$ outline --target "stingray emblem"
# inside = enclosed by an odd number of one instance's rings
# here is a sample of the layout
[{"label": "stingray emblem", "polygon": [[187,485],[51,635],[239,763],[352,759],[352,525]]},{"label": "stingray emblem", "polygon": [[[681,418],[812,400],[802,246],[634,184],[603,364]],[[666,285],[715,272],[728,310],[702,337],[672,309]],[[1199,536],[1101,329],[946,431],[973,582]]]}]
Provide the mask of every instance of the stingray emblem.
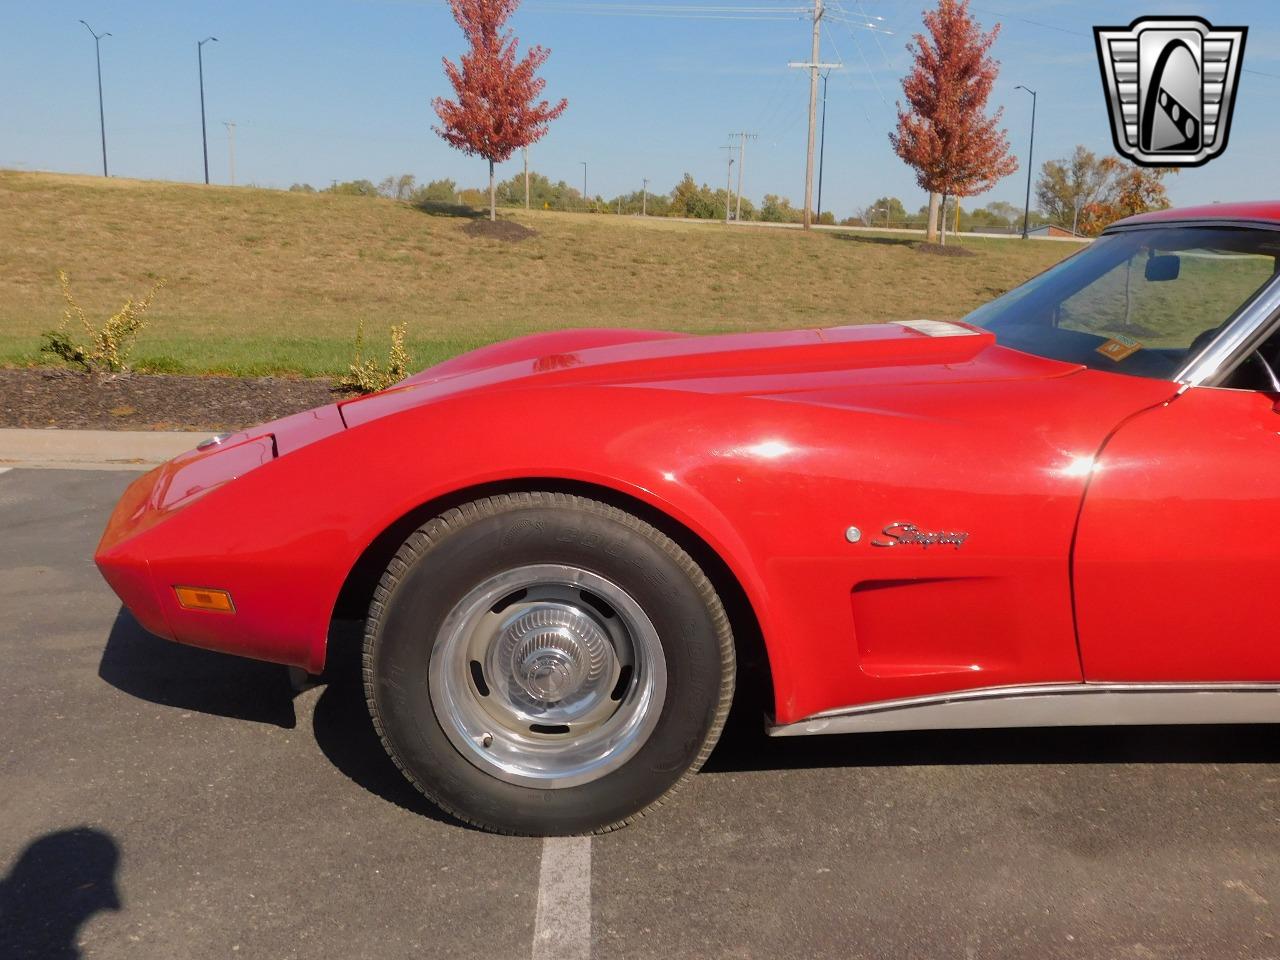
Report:
[{"label": "stingray emblem", "polygon": [[1147,17],[1133,21],[1129,27],[1094,27],[1094,31],[1116,151],[1142,166],[1198,166],[1221,154],[1226,145],[1248,27],[1215,27],[1199,17]]},{"label": "stingray emblem", "polygon": [[895,522],[885,527],[880,538],[870,541],[875,547],[919,546],[927,550],[930,546],[943,546],[948,545],[958,549],[969,539],[969,533],[956,531],[928,531],[920,529],[916,524],[907,522]]}]

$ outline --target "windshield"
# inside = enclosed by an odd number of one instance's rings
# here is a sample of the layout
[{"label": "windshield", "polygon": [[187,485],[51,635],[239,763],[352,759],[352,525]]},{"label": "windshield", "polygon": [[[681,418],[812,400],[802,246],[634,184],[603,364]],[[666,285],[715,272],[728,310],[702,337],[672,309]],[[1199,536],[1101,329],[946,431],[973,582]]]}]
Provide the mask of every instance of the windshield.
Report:
[{"label": "windshield", "polygon": [[1025,352],[1103,370],[1170,380],[1189,358],[1203,349],[1258,293],[1275,274],[1280,253],[1280,232],[1234,227],[1161,227],[1120,232],[1100,238],[1086,249],[968,315],[965,321],[990,330],[1001,344]]}]

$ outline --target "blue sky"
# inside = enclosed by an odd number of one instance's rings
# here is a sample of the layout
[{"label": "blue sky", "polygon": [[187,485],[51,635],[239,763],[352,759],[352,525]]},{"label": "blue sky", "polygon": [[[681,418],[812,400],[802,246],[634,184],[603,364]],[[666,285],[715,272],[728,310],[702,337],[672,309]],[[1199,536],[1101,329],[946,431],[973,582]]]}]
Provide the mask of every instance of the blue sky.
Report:
[{"label": "blue sky", "polygon": [[[202,177],[195,41],[212,33],[220,42],[204,47],[211,176],[220,183],[228,179],[227,135],[221,121],[236,120],[237,181],[273,187],[412,172],[422,181],[448,176],[467,186],[485,181],[484,162],[453,152],[431,132],[430,97],[448,93],[439,58],[459,54],[463,41],[442,0],[310,0],[306,3],[131,0],[4,2],[6,29],[0,38],[0,167],[94,173],[101,169],[92,39],[78,20],[114,34],[102,43],[109,159],[113,175],[195,181]],[[802,19],[723,20],[633,15],[646,5],[626,1],[627,16],[601,15],[619,1],[525,0],[513,23],[523,42],[549,46],[548,96],[569,98],[570,108],[533,152],[534,169],[578,185],[587,160],[590,193],[609,196],[639,188],[642,178],[665,191],[687,170],[701,182],[724,183],[727,135],[737,129],[760,133],[748,147],[744,192],[756,201],[766,192],[802,198],[807,78],[785,64],[808,57],[808,26]],[[1170,180],[1170,194],[1178,204],[1275,196],[1272,176],[1280,144],[1274,105],[1280,94],[1280,4],[1272,2],[1081,2],[1077,0],[974,0],[972,11],[985,27],[1003,24],[994,53],[1003,65],[991,104],[1006,106],[1004,121],[1019,160],[1025,158],[1031,99],[1016,84],[1039,90],[1035,162],[1068,154],[1077,142],[1107,152],[1110,138],[1091,32],[1092,25],[1124,24],[1145,14],[1198,14],[1219,25],[1246,24],[1250,30],[1229,147],[1222,157]],[[829,80],[824,206],[842,216],[885,194],[900,196],[911,210],[924,201],[910,171],[892,153],[887,140],[908,59],[904,46],[919,26],[924,0],[839,0],[849,18],[876,17],[882,32],[871,33],[840,22],[828,23],[822,57],[847,65]],[[792,8],[805,0],[680,0],[681,8]],[[1021,204],[1025,182],[1021,171],[978,200],[1002,199]],[[515,157],[501,172],[516,172]]]}]

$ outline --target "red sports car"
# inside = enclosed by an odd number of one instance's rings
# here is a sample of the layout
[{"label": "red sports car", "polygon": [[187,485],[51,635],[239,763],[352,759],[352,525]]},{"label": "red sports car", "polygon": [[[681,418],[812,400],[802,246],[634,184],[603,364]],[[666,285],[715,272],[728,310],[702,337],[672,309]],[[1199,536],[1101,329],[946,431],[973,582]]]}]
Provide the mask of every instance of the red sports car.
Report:
[{"label": "red sports car", "polygon": [[369,710],[391,756],[420,791],[463,820],[501,833],[554,834],[612,830],[662,802],[705,761],[745,680],[761,682],[772,736],[929,728],[1280,721],[1280,647],[1269,598],[1280,586],[1280,203],[1165,211],[1120,222],[1079,253],[957,322],[927,320],[715,337],[604,329],[546,333],[488,347],[430,368],[391,389],[211,440],[133,483],[114,512],[95,558],[107,580],[145,628],[170,640],[321,671],[331,620],[354,610],[365,619],[363,667]]}]

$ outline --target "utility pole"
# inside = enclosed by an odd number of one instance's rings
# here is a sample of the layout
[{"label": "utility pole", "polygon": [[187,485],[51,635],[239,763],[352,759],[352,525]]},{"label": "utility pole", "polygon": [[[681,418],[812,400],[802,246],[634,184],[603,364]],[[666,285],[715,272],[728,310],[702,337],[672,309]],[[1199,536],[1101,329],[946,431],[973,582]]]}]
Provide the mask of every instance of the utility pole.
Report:
[{"label": "utility pole", "polygon": [[732,210],[731,198],[732,194],[732,173],[735,160],[732,155],[731,147],[728,159],[728,170],[726,190],[726,206],[725,223],[727,226],[730,222],[730,217]]},{"label": "utility pole", "polygon": [[588,166],[587,162],[580,162],[583,167],[583,189],[584,211],[589,209],[589,206],[587,198],[587,178]]},{"label": "utility pole", "polygon": [[821,25],[824,12],[824,0],[814,0],[811,57],[808,63],[791,62],[789,67],[810,69],[810,93],[804,216],[804,230],[811,229],[813,221],[813,196],[815,155],[817,144],[817,125],[818,81],[820,71],[826,69],[838,69],[840,64],[824,64],[820,62],[821,42]]},{"label": "utility pole", "polygon": [[103,165],[103,176],[108,177],[107,151],[106,145],[101,66],[100,51],[100,40],[113,35],[109,32],[98,35],[82,18],[81,22],[95,39],[95,51],[97,66],[98,95],[100,112],[100,127]]},{"label": "utility pole", "polygon": [[224,125],[228,131],[229,147],[230,186],[235,186],[235,131],[236,123],[233,121],[224,121]]},{"label": "utility pole", "polygon": [[823,185],[825,162],[825,134],[827,103],[827,93],[830,70],[823,73],[821,134],[820,138],[818,184],[817,197],[817,220],[821,222]]},{"label": "utility pole", "polygon": [[216,37],[211,36],[197,42],[200,100],[201,112],[204,182],[207,186],[210,182],[209,173],[207,141],[207,133],[203,76],[202,49],[203,45],[208,42],[218,42]]},{"label": "utility pole", "polygon": [[819,71],[821,32],[821,22],[824,10],[822,0],[815,0],[814,5],[811,62],[809,124],[807,154],[804,223],[804,229],[809,230],[812,226],[815,135],[817,108],[817,90]]},{"label": "utility pole", "polygon": [[735,221],[741,222],[741,203],[743,183],[743,175],[745,164],[745,143],[748,138],[757,140],[758,134],[745,132],[731,133],[730,138],[739,137],[738,183],[736,204]]},{"label": "utility pole", "polygon": [[1033,98],[1031,118],[1030,138],[1027,162],[1027,179],[1026,196],[1024,208],[1024,223],[1021,237],[1025,240],[1029,238],[1029,204],[1031,188],[1032,169],[1034,144],[1034,134],[1037,92],[1023,85],[1017,85],[1014,89],[1020,89],[1030,94]]},{"label": "utility pole", "polygon": [[647,185],[650,181],[647,178],[643,180],[642,189],[642,217],[647,216]]},{"label": "utility pole", "polygon": [[529,155],[527,144],[523,149],[524,168],[525,202],[525,209],[530,210],[530,181],[528,157]]}]

